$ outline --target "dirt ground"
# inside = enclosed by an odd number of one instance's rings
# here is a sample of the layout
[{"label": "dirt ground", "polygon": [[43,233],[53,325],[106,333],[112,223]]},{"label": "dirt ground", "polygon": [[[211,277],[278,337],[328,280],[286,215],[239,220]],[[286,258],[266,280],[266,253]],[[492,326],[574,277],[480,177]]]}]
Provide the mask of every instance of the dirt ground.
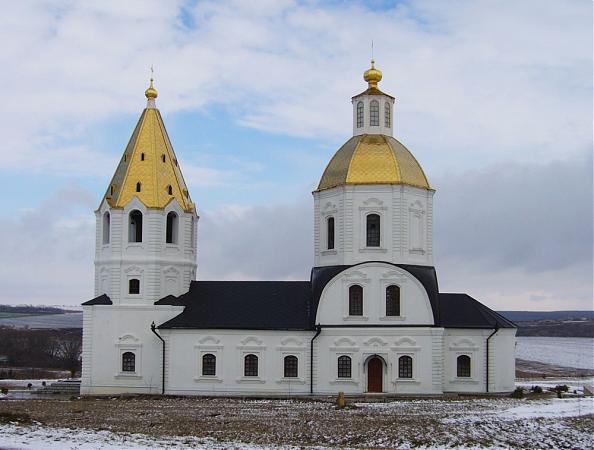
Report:
[{"label": "dirt ground", "polygon": [[[23,424],[39,422],[45,426],[146,434],[157,437],[170,436],[190,436],[213,439],[219,442],[239,442],[252,444],[371,448],[422,446],[446,447],[459,445],[472,446],[512,445],[517,448],[590,448],[594,433],[594,415],[575,417],[528,420],[497,414],[526,403],[527,400],[516,400],[508,398],[465,398],[457,400],[423,399],[402,400],[383,403],[361,403],[339,410],[331,402],[286,400],[251,400],[212,398],[168,398],[120,397],[111,399],[91,398],[65,400],[42,400],[0,401],[0,421]],[[543,401],[540,396],[532,402]]]}]

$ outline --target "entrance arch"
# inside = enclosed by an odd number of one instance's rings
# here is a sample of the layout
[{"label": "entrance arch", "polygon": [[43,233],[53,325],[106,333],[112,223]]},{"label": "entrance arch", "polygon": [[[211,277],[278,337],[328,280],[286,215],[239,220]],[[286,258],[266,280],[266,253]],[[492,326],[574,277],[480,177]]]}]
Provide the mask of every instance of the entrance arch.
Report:
[{"label": "entrance arch", "polygon": [[368,360],[367,365],[367,392],[383,392],[383,363],[382,358],[377,356],[373,356]]}]

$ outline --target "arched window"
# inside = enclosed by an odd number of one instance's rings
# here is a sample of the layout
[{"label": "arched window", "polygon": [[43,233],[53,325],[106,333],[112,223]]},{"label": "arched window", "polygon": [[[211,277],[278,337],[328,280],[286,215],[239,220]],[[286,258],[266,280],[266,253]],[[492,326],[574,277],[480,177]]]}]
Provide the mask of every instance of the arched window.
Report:
[{"label": "arched window", "polygon": [[379,102],[376,100],[372,100],[370,103],[370,125],[373,126],[379,126]]},{"label": "arched window", "polygon": [[130,279],[129,282],[129,294],[139,294],[140,292],[140,280],[138,279]]},{"label": "arched window", "polygon": [[334,249],[335,231],[335,220],[332,216],[327,219],[327,249],[332,250],[330,249]]},{"label": "arched window", "polygon": [[178,215],[174,212],[168,212],[166,220],[166,243],[176,244],[178,240]]},{"label": "arched window", "polygon": [[172,186],[170,185],[168,185],[167,189],[168,195],[172,195]]},{"label": "arched window", "polygon": [[351,378],[351,359],[349,356],[343,355],[338,358],[338,378]]},{"label": "arched window", "polygon": [[133,210],[129,216],[129,242],[142,242],[142,238],[143,232],[142,228],[143,226],[143,220],[142,213],[137,210]]},{"label": "arched window", "polygon": [[294,378],[298,377],[298,357],[291,355],[284,357],[284,378]]},{"label": "arched window", "polygon": [[137,182],[136,185],[136,192],[141,192],[141,182]]},{"label": "arched window", "polygon": [[103,216],[103,244],[109,244],[110,242],[110,214],[109,212],[105,212]]},{"label": "arched window", "polygon": [[391,285],[386,288],[386,316],[400,316],[400,288],[395,285]]},{"label": "arched window", "polygon": [[215,355],[209,353],[202,356],[202,376],[216,376],[216,359]]},{"label": "arched window", "polygon": [[368,214],[366,220],[366,243],[367,247],[380,247],[380,216],[377,214]]},{"label": "arched window", "polygon": [[352,285],[349,289],[349,316],[363,316],[363,288],[358,285]]},{"label": "arched window", "polygon": [[135,354],[132,352],[124,352],[122,355],[122,372],[135,372]]},{"label": "arched window", "polygon": [[390,128],[391,124],[391,108],[389,102],[386,102],[385,105],[385,126],[386,128]]},{"label": "arched window", "polygon": [[357,124],[357,128],[359,128],[363,127],[364,121],[364,105],[362,101],[357,102],[356,116]]},{"label": "arched window", "polygon": [[141,153],[141,161],[144,161],[145,159],[145,153]]},{"label": "arched window", "polygon": [[256,377],[258,376],[258,357],[253,354],[247,354],[244,359],[244,376],[249,377],[251,376]]},{"label": "arched window", "polygon": [[413,378],[413,362],[412,357],[408,356],[400,356],[398,360],[398,374],[399,378]]},{"label": "arched window", "polygon": [[471,358],[467,355],[461,355],[457,357],[457,377],[471,377]]}]

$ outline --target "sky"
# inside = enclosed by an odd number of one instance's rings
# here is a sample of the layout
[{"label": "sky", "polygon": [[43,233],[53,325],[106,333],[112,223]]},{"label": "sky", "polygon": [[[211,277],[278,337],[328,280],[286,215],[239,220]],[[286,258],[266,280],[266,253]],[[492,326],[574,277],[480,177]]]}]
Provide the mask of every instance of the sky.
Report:
[{"label": "sky", "polygon": [[383,71],[382,90],[395,96],[395,136],[415,154],[437,192],[434,198],[435,261],[441,292],[467,292],[495,310],[549,310],[592,309],[593,196],[592,175],[592,3],[585,0],[464,1],[203,1],[121,0],[36,2],[27,0],[9,3],[0,16],[1,120],[0,171],[0,303],[76,305],[93,297],[94,214],[146,101],[144,94],[153,65],[159,107],[200,217],[198,279],[307,280],[313,261],[313,192],[331,155],[352,135],[351,97],[366,88],[361,74],[369,67],[372,40],[377,68]]}]

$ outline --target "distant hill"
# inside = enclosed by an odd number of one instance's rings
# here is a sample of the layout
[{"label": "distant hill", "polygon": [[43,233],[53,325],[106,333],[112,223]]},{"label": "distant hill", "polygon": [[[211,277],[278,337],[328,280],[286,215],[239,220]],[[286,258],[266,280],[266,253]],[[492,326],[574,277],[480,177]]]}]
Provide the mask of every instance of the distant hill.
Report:
[{"label": "distant hill", "polygon": [[560,320],[583,319],[594,319],[594,310],[587,310],[583,311],[499,311],[497,312],[509,320],[516,322],[545,320],[550,319]]},{"label": "distant hill", "polygon": [[77,312],[79,311],[60,308],[61,307],[49,306],[21,305],[4,305],[0,304],[0,315],[4,316],[8,314],[29,315],[61,314]]}]

